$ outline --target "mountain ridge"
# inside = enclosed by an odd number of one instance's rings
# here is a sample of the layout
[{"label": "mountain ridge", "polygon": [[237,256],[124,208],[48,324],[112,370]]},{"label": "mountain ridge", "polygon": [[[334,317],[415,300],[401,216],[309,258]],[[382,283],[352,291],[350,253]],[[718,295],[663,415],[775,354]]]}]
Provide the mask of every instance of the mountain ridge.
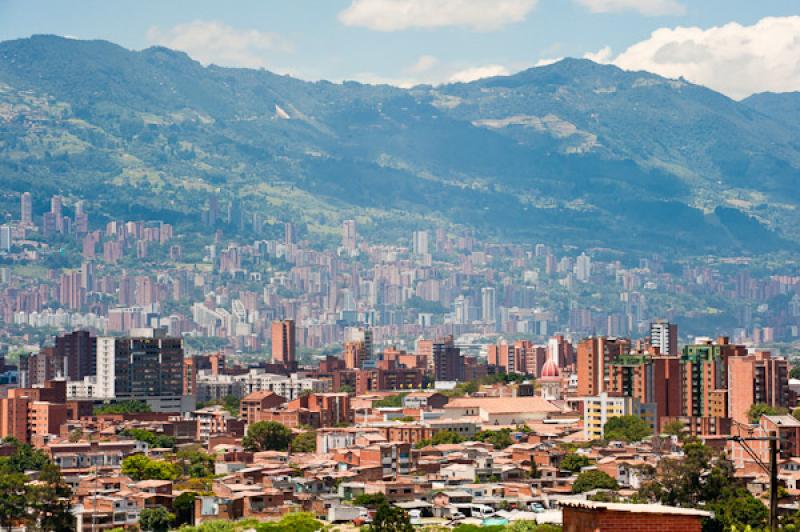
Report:
[{"label": "mountain ridge", "polygon": [[122,198],[140,198],[126,209],[166,211],[189,221],[212,194],[238,199],[270,219],[295,219],[329,235],[339,222],[358,212],[364,229],[386,239],[431,223],[469,228],[487,237],[579,244],[647,253],[660,238],[668,249],[691,252],[752,252],[795,246],[800,237],[795,228],[800,193],[794,186],[800,165],[796,127],[747,101],[737,102],[702,86],[576,59],[473,82],[406,88],[350,82],[306,81],[265,71],[202,65],[184,53],[157,46],[136,52],[106,41],[79,41],[49,35],[0,43],[0,104],[6,111],[0,129],[1,181],[14,191],[32,187],[74,195],[89,194],[110,217]]}]

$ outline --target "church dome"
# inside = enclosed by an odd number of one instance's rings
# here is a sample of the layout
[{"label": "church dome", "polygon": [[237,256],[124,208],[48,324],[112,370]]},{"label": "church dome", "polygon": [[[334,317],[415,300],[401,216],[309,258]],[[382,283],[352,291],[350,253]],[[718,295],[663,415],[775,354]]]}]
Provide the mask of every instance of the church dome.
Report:
[{"label": "church dome", "polygon": [[548,359],[543,366],[540,374],[540,378],[560,378],[560,371],[556,363],[552,359]]}]

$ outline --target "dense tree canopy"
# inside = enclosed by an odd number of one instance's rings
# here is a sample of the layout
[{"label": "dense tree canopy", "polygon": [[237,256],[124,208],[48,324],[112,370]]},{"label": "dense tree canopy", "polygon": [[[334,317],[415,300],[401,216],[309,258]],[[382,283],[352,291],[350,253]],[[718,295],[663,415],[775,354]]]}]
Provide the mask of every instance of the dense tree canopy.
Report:
[{"label": "dense tree canopy", "polygon": [[269,450],[282,451],[286,451],[293,437],[291,431],[286,427],[279,423],[271,421],[263,421],[251,424],[243,441],[244,448],[250,451],[265,451]]},{"label": "dense tree canopy", "polygon": [[615,479],[606,473],[595,469],[580,472],[572,487],[573,493],[581,493],[597,489],[618,489],[618,485]]},{"label": "dense tree canopy", "polygon": [[652,434],[650,426],[640,417],[631,415],[623,416],[613,417],[607,421],[604,427],[604,438],[607,440],[619,440],[627,442],[634,442],[643,440]]},{"label": "dense tree canopy", "polygon": [[[0,457],[0,528],[10,530],[14,524],[22,525],[31,530],[56,530],[60,532],[69,532],[75,529],[75,521],[70,508],[71,489],[63,480],[59,469],[39,450],[13,439],[8,439],[3,442],[11,448],[11,453],[7,456]],[[24,472],[38,472],[38,483],[31,482]]]},{"label": "dense tree canopy", "polygon": [[181,468],[177,464],[163,460],[152,459],[142,454],[134,454],[123,459],[121,469],[122,474],[130,476],[134,480],[138,481],[145,480],[175,480],[181,476]]},{"label": "dense tree canopy", "polygon": [[589,458],[584,455],[575,453],[568,453],[561,459],[560,468],[568,471],[577,472],[590,464]]},{"label": "dense tree canopy", "polygon": [[316,451],[316,433],[313,431],[306,431],[295,436],[291,442],[291,447],[293,452],[312,453]]},{"label": "dense tree canopy", "polygon": [[776,407],[763,403],[753,403],[748,411],[748,418],[751,423],[758,423],[762,415],[784,415],[789,413],[788,409],[784,407]]},{"label": "dense tree canopy", "polygon": [[140,525],[142,530],[146,532],[168,532],[170,526],[175,520],[175,516],[162,506],[156,506],[152,508],[144,508],[140,514]]}]

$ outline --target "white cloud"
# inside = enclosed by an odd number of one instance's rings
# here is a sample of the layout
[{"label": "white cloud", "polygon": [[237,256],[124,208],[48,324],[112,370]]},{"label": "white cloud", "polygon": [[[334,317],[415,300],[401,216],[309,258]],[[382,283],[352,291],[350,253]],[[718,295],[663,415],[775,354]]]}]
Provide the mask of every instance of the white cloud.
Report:
[{"label": "white cloud", "polygon": [[422,74],[428,72],[436,66],[437,66],[438,62],[437,58],[433,56],[429,55],[423,55],[418,58],[416,63],[410,67],[409,67],[408,71],[413,74]]},{"label": "white cloud", "polygon": [[538,0],[353,0],[350,6],[339,13],[339,20],[346,25],[364,27],[372,30],[388,32],[404,30],[412,28],[434,28],[450,26],[462,26],[481,31],[495,30],[510,23],[521,22],[536,6]]},{"label": "white cloud", "polygon": [[630,47],[615,58],[612,62],[622,68],[629,70],[646,70],[670,78],[683,77],[690,81],[712,88],[734,98],[742,98],[756,92],[770,91],[779,92],[800,90],[800,16],[765,18],[750,26],[745,26],[735,23],[704,29],[697,27],[662,28],[653,32],[649,38]]},{"label": "white cloud", "polygon": [[546,66],[554,64],[564,59],[564,57],[555,57],[553,58],[543,58],[538,60],[533,66],[537,68]]},{"label": "white cloud", "polygon": [[456,72],[449,77],[449,82],[468,82],[483,78],[497,76],[508,75],[509,73],[508,69],[502,65],[494,64],[487,65],[469,68]]},{"label": "white cloud", "polygon": [[686,6],[676,0],[578,0],[579,3],[596,13],[605,13],[632,10],[647,16],[678,15],[684,15],[686,12]]},{"label": "white cloud", "polygon": [[584,54],[583,58],[591,60],[597,63],[604,64],[611,62],[612,56],[612,50],[610,46],[606,46],[595,52],[588,52]]},{"label": "white cloud", "polygon": [[252,30],[237,29],[219,22],[199,20],[177,25],[165,31],[155,26],[150,28],[146,34],[149,42],[185,52],[198,61],[206,65],[213,63],[222,66],[258,68],[265,68],[269,65],[266,56],[268,52],[284,52],[290,49],[289,45],[277,34]]}]

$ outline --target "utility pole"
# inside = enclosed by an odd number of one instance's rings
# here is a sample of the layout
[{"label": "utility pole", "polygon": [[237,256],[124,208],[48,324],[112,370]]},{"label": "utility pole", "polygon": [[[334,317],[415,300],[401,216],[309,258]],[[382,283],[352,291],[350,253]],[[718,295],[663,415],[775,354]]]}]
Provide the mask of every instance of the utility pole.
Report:
[{"label": "utility pole", "polygon": [[[770,436],[762,437],[749,437],[733,436],[727,439],[740,444],[745,451],[754,461],[759,467],[769,475],[770,481],[769,527],[771,532],[778,532],[778,469],[777,462],[779,437],[775,434]],[[768,466],[750,446],[747,441],[768,441],[770,455]]]},{"label": "utility pole", "polygon": [[778,469],[777,465],[778,441],[777,436],[774,436],[769,440],[770,454],[770,531],[775,532],[778,530]]}]

